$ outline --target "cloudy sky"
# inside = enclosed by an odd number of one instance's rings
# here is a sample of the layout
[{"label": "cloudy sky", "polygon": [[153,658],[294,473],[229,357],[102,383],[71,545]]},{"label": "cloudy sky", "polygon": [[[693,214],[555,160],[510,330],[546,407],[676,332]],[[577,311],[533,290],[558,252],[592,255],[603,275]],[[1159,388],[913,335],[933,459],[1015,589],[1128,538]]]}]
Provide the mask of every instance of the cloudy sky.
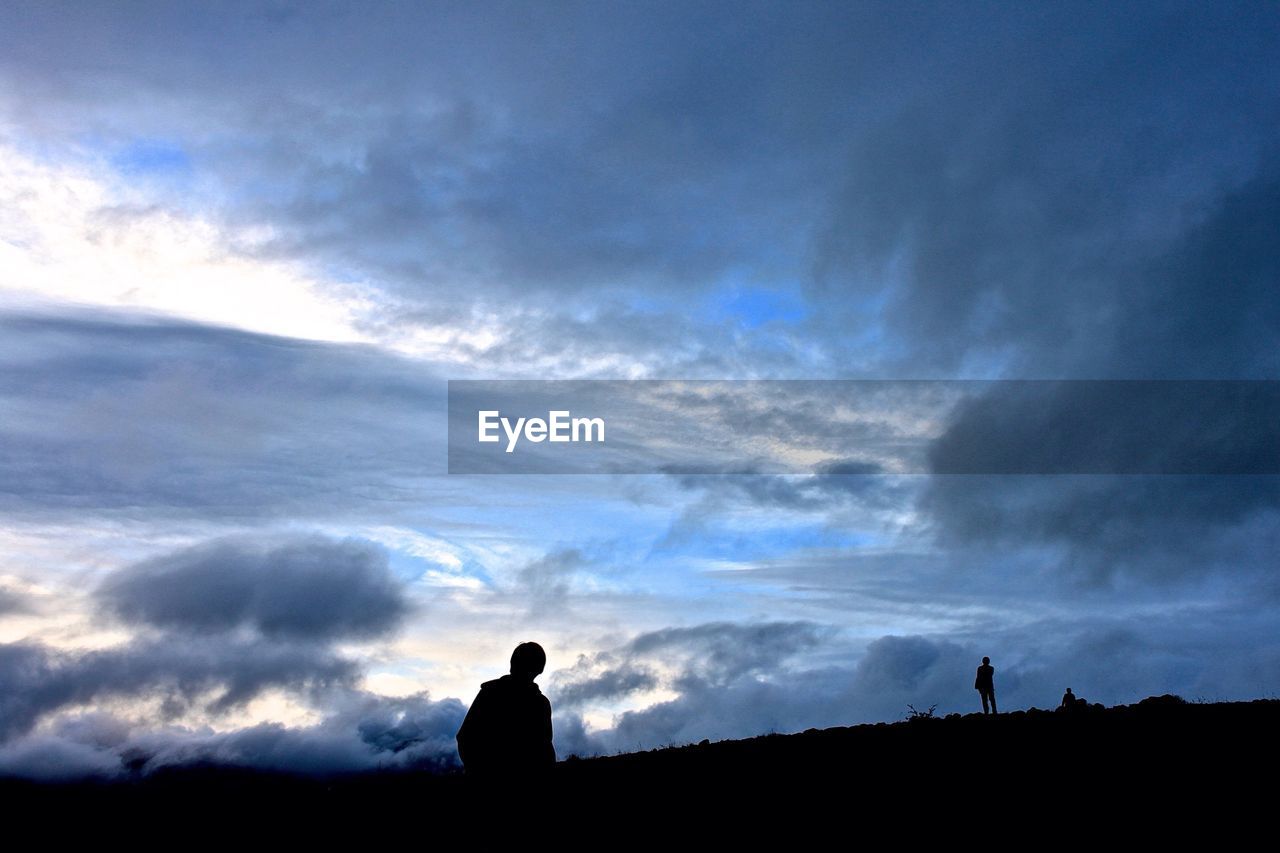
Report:
[{"label": "cloudy sky", "polygon": [[[916,441],[926,467],[911,473],[819,455],[789,474],[464,475],[447,473],[448,379],[1278,380],[1280,369],[1280,20],[1271,4],[899,3],[2,3],[0,12],[0,771],[45,776],[126,772],[199,759],[311,770],[451,764],[455,729],[481,681],[500,675],[516,642],[542,642],[561,756],[900,718],[908,706],[973,711],[972,669],[990,654],[1002,708],[1051,707],[1068,684],[1091,701],[1128,702],[1163,691],[1212,700],[1280,694],[1280,477],[1248,462],[1216,472],[1107,475],[1132,444],[1089,443],[1076,473],[961,475],[977,436],[1024,448],[1094,413],[1101,381],[1035,406],[1000,389],[925,423],[907,403],[876,416],[881,428]],[[828,422],[830,400],[801,394],[735,439],[744,445]],[[1256,410],[1228,433],[1275,437]],[[1170,424],[1179,456],[1205,431]]]}]

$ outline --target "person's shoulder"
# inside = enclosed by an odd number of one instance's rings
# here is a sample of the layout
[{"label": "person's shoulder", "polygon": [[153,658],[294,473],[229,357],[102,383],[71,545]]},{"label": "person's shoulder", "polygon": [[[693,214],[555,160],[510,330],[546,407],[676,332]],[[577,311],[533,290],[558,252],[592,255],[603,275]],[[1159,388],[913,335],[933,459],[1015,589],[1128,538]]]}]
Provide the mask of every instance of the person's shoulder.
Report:
[{"label": "person's shoulder", "polygon": [[536,691],[536,684],[519,679],[510,674],[506,674],[498,678],[482,683],[481,690],[487,690],[492,693],[504,693],[519,694],[528,691],[531,687]]}]

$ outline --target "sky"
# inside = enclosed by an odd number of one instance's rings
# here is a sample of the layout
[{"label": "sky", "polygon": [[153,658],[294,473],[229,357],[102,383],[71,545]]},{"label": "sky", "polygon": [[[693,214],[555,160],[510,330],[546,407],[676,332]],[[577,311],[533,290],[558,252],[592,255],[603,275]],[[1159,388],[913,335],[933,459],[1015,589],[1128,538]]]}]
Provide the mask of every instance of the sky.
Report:
[{"label": "sky", "polygon": [[[1269,473],[1106,473],[1131,444],[1058,441],[1088,471],[959,475],[978,441],[1021,449],[1086,432],[1110,380],[1280,380],[1280,17],[1268,3],[232,3],[0,2],[0,773],[46,778],[116,776],[202,760],[301,771],[455,766],[454,733],[481,682],[501,675],[517,642],[541,642],[560,757],[904,718],[910,708],[974,712],[973,668],[989,654],[1002,710],[1055,706],[1064,688],[1108,705],[1168,692],[1209,702],[1280,694],[1280,481]],[[458,380],[983,380],[974,399],[925,418],[907,400],[878,412],[881,433],[912,438],[923,462],[912,473],[829,455],[793,456],[785,473],[449,474],[447,382]],[[822,392],[790,395],[726,442],[747,453],[772,435],[771,453],[836,416]],[[1094,380],[1039,406],[994,380]],[[1227,430],[1264,455],[1276,425],[1254,416]],[[1168,423],[1175,452],[1212,430]],[[698,403],[729,425],[730,398]],[[1165,433],[1157,409],[1133,422]]]}]

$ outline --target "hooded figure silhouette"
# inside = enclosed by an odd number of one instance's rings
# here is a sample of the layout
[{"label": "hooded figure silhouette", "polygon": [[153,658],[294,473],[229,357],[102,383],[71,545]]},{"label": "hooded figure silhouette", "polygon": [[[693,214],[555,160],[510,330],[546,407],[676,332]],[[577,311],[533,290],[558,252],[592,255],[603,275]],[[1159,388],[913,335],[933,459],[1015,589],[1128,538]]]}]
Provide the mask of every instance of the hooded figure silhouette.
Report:
[{"label": "hooded figure silhouette", "polygon": [[555,763],[556,756],[552,741],[551,706],[534,681],[545,669],[546,657],[544,650],[537,643],[528,642],[518,645],[512,655],[510,673],[494,680],[483,683],[456,736],[459,754],[467,774],[490,777],[527,775],[546,770]]}]

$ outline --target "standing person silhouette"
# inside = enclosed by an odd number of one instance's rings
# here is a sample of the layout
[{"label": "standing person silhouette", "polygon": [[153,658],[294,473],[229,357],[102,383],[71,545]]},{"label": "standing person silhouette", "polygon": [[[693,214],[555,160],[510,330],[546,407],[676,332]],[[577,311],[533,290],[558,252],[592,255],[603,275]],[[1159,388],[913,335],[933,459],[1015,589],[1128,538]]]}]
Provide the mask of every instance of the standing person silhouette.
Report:
[{"label": "standing person silhouette", "polygon": [[990,658],[984,656],[981,664],[977,669],[974,688],[979,691],[984,714],[996,714],[997,712],[993,679],[994,669],[990,664]]},{"label": "standing person silhouette", "polygon": [[509,674],[484,683],[470,707],[456,736],[459,754],[467,774],[489,778],[528,776],[548,769],[557,761],[552,739],[551,707],[534,680],[545,669],[546,655],[541,645],[526,641],[516,647],[511,657]]}]

